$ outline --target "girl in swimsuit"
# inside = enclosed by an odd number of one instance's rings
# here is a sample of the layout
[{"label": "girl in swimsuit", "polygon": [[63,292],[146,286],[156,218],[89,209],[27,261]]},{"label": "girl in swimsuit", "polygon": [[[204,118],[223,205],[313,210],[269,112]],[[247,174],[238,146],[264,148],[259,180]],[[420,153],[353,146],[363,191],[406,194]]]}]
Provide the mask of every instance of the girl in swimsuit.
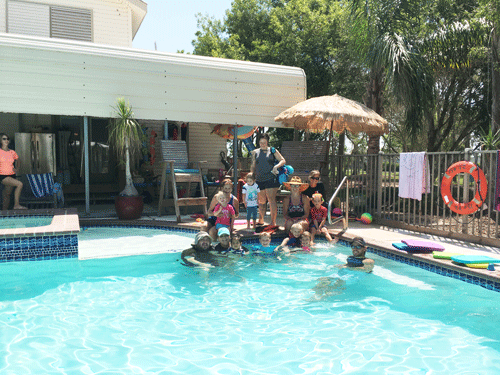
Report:
[{"label": "girl in swimsuit", "polygon": [[[239,215],[239,202],[237,198],[232,194],[233,188],[233,183],[230,179],[226,179],[222,181],[220,190],[225,194],[229,201],[228,204],[234,207],[235,215],[236,219]],[[209,218],[207,220],[207,224],[204,230],[207,232],[210,232],[210,229],[215,226],[218,217],[214,215],[214,209],[218,202],[215,194],[209,206],[208,211]],[[216,238],[212,237],[214,240]]]}]

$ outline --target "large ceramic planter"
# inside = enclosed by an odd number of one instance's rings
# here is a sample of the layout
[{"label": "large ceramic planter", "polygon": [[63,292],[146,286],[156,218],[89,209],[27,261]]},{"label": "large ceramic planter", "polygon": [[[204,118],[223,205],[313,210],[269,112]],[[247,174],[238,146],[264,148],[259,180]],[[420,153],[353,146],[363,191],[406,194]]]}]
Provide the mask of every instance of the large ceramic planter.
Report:
[{"label": "large ceramic planter", "polygon": [[132,220],[140,218],[144,207],[143,198],[140,194],[139,196],[117,196],[115,199],[115,207],[119,220]]}]

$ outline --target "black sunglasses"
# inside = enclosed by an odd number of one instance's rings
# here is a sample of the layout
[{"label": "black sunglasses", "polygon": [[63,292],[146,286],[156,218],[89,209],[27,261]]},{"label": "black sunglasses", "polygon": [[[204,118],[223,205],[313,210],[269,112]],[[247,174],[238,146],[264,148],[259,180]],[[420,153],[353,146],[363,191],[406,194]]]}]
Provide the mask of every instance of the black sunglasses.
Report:
[{"label": "black sunglasses", "polygon": [[321,178],[319,177],[311,177],[311,179],[315,180],[319,180]]},{"label": "black sunglasses", "polygon": [[2,140],[9,140],[9,138],[3,137]]}]

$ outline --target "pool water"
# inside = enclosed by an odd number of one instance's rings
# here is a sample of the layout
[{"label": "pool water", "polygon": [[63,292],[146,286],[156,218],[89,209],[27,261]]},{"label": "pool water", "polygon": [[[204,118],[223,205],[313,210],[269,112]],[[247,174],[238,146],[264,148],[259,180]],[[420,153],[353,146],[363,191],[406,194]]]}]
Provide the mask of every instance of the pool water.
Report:
[{"label": "pool water", "polygon": [[[80,261],[73,259],[42,262],[19,262],[2,264],[2,282],[0,288],[0,374],[54,374],[58,373],[111,374],[197,374],[431,374],[500,374],[500,349],[498,328],[500,294],[486,289],[373,255],[376,265],[372,275],[335,267],[344,262],[351,250],[343,246],[330,247],[322,244],[314,254],[301,254],[278,261],[272,258],[250,257],[225,259],[221,267],[207,271],[181,266],[179,253]],[[195,234],[186,234],[187,243],[191,241]]]},{"label": "pool water", "polygon": [[30,216],[16,217],[12,216],[10,217],[6,217],[0,218],[0,229],[24,228],[33,227],[46,226],[51,224],[53,218],[50,216]]}]

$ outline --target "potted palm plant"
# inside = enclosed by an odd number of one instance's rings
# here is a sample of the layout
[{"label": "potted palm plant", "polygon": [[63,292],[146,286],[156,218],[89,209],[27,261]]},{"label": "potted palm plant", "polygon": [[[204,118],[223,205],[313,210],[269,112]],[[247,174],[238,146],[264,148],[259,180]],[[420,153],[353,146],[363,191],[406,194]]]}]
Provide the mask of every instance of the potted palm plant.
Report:
[{"label": "potted palm plant", "polygon": [[109,144],[115,151],[120,164],[125,164],[125,170],[126,182],[124,190],[115,198],[115,208],[119,219],[132,220],[140,217],[144,208],[143,198],[134,187],[130,167],[130,157],[141,149],[143,133],[140,124],[135,120],[132,108],[128,102],[123,98],[119,98],[114,108],[116,113],[116,118],[109,124]]}]

